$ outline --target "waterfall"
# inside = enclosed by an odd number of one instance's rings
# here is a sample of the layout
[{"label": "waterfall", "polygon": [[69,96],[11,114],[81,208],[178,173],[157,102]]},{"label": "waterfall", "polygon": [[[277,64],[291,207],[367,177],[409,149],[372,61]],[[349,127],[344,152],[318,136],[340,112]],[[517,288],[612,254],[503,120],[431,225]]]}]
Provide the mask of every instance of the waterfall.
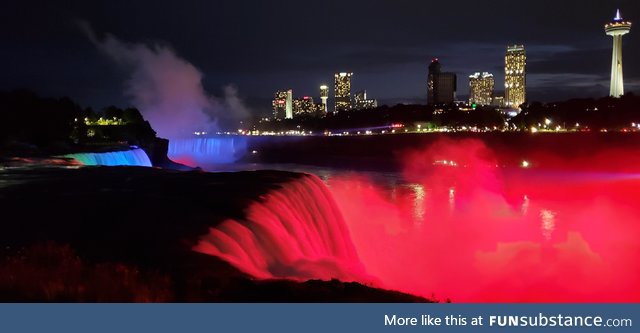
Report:
[{"label": "waterfall", "polygon": [[117,151],[101,153],[80,153],[63,155],[64,157],[71,158],[78,161],[84,165],[97,166],[118,166],[122,165],[131,166],[142,166],[151,167],[152,165],[150,160],[145,151],[139,148],[123,151]]},{"label": "waterfall", "polygon": [[241,220],[227,220],[210,229],[209,233],[201,237],[199,243],[194,247],[195,251],[220,257],[251,276],[262,279],[275,278],[286,278],[298,280],[317,279],[327,280],[335,278],[345,281],[372,282],[371,278],[367,276],[354,247],[346,224],[330,192],[318,177],[311,175],[304,175],[299,179],[283,184],[281,188],[271,191],[249,206],[246,211],[245,218]]},{"label": "waterfall", "polygon": [[234,137],[228,136],[219,136],[217,137],[205,137],[182,139],[174,139],[170,140],[168,154],[169,158],[177,162],[192,166],[197,166],[232,163],[241,158],[246,153],[247,147],[247,142],[246,138],[238,136]]}]

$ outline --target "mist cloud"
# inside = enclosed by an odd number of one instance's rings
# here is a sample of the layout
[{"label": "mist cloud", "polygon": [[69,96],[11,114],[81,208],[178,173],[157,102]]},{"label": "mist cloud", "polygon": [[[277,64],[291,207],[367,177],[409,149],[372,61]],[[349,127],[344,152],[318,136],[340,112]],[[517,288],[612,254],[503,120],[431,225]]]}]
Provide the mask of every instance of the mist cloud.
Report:
[{"label": "mist cloud", "polygon": [[204,89],[202,82],[203,75],[201,71],[186,60],[178,56],[172,48],[166,45],[124,42],[110,34],[105,34],[104,38],[99,38],[87,22],[81,21],[78,25],[96,47],[119,65],[131,72],[125,84],[125,93],[151,124],[160,137],[171,138],[185,137],[196,131],[206,131],[210,133],[216,131],[220,119],[228,120],[246,118],[250,113],[240,98],[236,86],[224,86],[224,98],[219,98],[209,95]]}]

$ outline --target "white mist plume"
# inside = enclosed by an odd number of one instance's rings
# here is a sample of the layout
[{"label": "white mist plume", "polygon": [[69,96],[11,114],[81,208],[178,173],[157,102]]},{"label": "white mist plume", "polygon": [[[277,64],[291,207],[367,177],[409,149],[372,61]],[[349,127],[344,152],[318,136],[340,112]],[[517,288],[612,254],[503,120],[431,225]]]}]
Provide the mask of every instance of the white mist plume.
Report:
[{"label": "white mist plume", "polygon": [[141,43],[126,43],[108,33],[100,40],[87,22],[79,22],[79,26],[97,48],[106,54],[121,66],[125,66],[132,71],[126,83],[126,94],[131,97],[132,101],[161,137],[172,138],[184,137],[195,131],[215,131],[218,118],[224,114],[226,118],[241,118],[249,115],[249,111],[238,96],[236,86],[224,86],[224,99],[219,99],[207,94],[202,85],[202,73],[192,64],[178,56],[175,51],[165,45],[148,45]]}]

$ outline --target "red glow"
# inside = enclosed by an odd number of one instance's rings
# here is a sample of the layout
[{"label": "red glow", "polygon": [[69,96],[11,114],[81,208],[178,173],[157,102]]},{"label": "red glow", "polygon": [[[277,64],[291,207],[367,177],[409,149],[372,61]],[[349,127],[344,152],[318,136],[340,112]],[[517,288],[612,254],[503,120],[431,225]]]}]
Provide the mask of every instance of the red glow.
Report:
[{"label": "red glow", "polygon": [[394,128],[401,128],[405,126],[403,124],[395,123],[396,124],[392,124],[391,127]]},{"label": "red glow", "polygon": [[194,158],[188,155],[183,155],[176,157],[177,156],[172,157],[172,160],[177,163],[185,165],[191,167],[196,167],[199,165],[198,164]]},{"label": "red glow", "polygon": [[[214,228],[201,241],[195,250],[221,257],[241,270],[258,278],[287,278],[302,280],[311,278],[353,280],[423,296],[464,302],[640,302],[640,241],[640,208],[637,203],[640,193],[640,149],[585,150],[587,154],[554,154],[529,148],[515,151],[492,149],[479,140],[460,140],[442,139],[424,148],[399,154],[404,162],[402,179],[371,180],[355,173],[347,176],[333,177],[326,181],[331,193],[314,176],[284,184],[248,207],[244,220],[229,220]],[[527,168],[520,167],[524,159],[529,163]]]},{"label": "red glow", "polygon": [[[360,258],[369,273],[379,278],[386,287],[429,297],[433,294],[440,299],[449,298],[455,301],[486,302],[636,302],[640,300],[640,246],[638,239],[640,228],[640,207],[636,206],[640,193],[640,175],[636,174],[640,161],[637,152],[608,151],[585,158],[570,158],[534,152],[530,160],[543,169],[512,171],[495,167],[498,159],[493,151],[477,140],[450,141],[442,140],[425,149],[407,153],[404,176],[414,185],[403,187],[395,186],[390,190],[359,176],[345,177],[329,181],[330,188],[344,215]],[[434,167],[433,160],[456,160],[460,168]],[[599,172],[579,175],[578,170]],[[620,161],[627,161],[632,166],[620,166]]]},{"label": "red glow", "polygon": [[279,278],[286,278],[298,280],[319,279],[329,280],[335,278],[344,281],[358,281],[370,283],[374,280],[366,274],[358,257],[350,238],[348,229],[338,208],[327,188],[318,177],[309,174],[298,181],[290,182],[277,191],[269,193],[247,208],[246,216],[241,220],[228,220],[210,230],[193,249],[196,251],[220,257],[244,272],[260,279]]}]

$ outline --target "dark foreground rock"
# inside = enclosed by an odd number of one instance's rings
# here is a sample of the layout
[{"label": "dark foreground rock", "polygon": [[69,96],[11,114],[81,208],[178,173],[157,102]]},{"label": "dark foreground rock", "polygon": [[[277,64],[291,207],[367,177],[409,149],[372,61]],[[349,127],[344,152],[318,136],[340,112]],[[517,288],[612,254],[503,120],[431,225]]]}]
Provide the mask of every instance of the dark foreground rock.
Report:
[{"label": "dark foreground rock", "polygon": [[229,173],[178,172],[152,168],[122,167],[71,168],[5,168],[0,171],[0,246],[0,301],[171,302],[177,301],[256,302],[423,302],[428,300],[410,295],[368,287],[358,283],[345,283],[338,281],[308,281],[303,283],[281,280],[254,280],[218,258],[194,252],[190,249],[208,229],[227,218],[240,218],[249,202],[301,176],[295,173],[274,171]]}]

